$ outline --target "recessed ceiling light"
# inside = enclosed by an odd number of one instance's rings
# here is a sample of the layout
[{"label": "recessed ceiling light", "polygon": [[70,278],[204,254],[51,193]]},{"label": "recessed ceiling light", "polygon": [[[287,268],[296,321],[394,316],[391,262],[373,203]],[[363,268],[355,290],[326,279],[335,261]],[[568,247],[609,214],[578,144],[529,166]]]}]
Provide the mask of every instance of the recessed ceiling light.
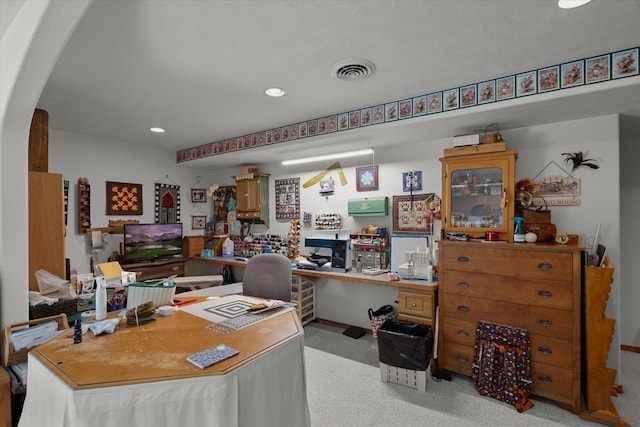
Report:
[{"label": "recessed ceiling light", "polygon": [[151,132],[158,133],[164,133],[165,131],[165,129],[158,127],[153,127],[149,129]]},{"label": "recessed ceiling light", "polygon": [[590,2],[592,0],[558,0],[558,6],[561,8],[566,9],[570,9],[579,7],[584,5]]},{"label": "recessed ceiling light", "polygon": [[265,91],[266,95],[270,96],[271,97],[281,97],[285,95],[286,93],[286,91],[282,89],[278,88],[270,88]]}]

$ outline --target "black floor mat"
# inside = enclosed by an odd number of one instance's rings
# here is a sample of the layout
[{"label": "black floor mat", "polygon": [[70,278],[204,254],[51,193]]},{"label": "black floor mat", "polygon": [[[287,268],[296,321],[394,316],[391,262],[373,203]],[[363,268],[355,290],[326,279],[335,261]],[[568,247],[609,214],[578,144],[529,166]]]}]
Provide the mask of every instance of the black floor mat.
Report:
[{"label": "black floor mat", "polygon": [[345,335],[355,339],[361,338],[365,334],[365,330],[362,328],[354,326],[351,326],[341,333]]}]

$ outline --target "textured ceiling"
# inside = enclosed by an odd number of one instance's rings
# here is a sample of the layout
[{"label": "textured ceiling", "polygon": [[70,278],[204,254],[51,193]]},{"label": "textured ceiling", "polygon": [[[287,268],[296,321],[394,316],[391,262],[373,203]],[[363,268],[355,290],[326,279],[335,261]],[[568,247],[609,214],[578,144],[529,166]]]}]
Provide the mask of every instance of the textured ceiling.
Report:
[{"label": "textured ceiling", "polygon": [[[578,10],[559,10],[555,0],[516,0],[276,1],[268,0],[218,1],[123,1],[99,0],[91,6],[62,53],[42,93],[38,107],[48,111],[52,128],[176,151],[237,136],[387,102],[637,46],[640,42],[640,0],[595,0]],[[499,122],[503,129],[615,113],[640,116],[640,76],[614,81],[426,117],[303,140],[290,144],[210,157],[184,164],[196,166],[235,165],[273,161],[301,150],[309,152],[336,148],[346,142],[361,141],[372,146],[450,136],[456,133],[480,129],[488,123]],[[332,64],[349,58],[365,58],[376,64],[376,73],[364,81],[342,82],[330,76]],[[280,86],[289,93],[275,100],[264,95],[265,88]],[[148,132],[149,126],[163,126],[168,132],[159,135]]]}]

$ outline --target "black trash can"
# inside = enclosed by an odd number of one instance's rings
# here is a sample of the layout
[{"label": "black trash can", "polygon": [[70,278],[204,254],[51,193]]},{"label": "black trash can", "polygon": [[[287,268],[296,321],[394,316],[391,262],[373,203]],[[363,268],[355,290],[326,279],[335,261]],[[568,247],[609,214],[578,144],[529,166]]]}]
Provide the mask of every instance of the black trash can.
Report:
[{"label": "black trash can", "polygon": [[394,319],[387,319],[378,330],[378,343],[379,361],[384,364],[400,368],[418,371],[425,371],[430,363],[434,340],[433,333],[431,326],[412,322]]}]

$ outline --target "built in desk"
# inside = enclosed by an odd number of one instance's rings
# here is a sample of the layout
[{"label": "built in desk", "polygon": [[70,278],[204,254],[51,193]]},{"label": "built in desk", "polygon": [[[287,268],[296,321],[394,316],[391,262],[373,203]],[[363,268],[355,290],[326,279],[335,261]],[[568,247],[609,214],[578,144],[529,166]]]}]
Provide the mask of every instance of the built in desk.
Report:
[{"label": "built in desk", "polygon": [[[38,347],[29,353],[29,368],[26,398],[19,427],[83,427],[94,425],[102,427],[142,426],[193,426],[310,425],[306,393],[303,329],[294,311],[287,312],[229,333],[216,332],[205,328],[211,321],[180,311],[147,324],[134,327],[123,323],[113,334],[94,336],[91,331],[84,334],[82,343],[76,344],[64,334]],[[188,355],[222,343],[239,350],[239,354],[203,370],[194,366],[185,359]]]},{"label": "built in desk", "polygon": [[[382,305],[398,302],[399,318],[427,324],[434,326],[435,313],[438,286],[437,282],[428,282],[424,280],[411,280],[389,281],[386,274],[373,276],[353,271],[345,272],[330,270],[310,270],[293,268],[292,275],[315,279],[316,283],[327,284],[320,289],[316,286],[317,317],[321,320],[327,320],[331,322],[368,328],[370,324],[367,314],[369,308],[376,309]],[[210,258],[203,258],[197,257],[189,259],[188,264],[197,264],[199,274],[210,274],[199,269],[204,264],[227,265],[240,268],[246,267],[247,261],[232,257],[217,256]],[[334,281],[340,282],[342,289],[336,289]]]}]

